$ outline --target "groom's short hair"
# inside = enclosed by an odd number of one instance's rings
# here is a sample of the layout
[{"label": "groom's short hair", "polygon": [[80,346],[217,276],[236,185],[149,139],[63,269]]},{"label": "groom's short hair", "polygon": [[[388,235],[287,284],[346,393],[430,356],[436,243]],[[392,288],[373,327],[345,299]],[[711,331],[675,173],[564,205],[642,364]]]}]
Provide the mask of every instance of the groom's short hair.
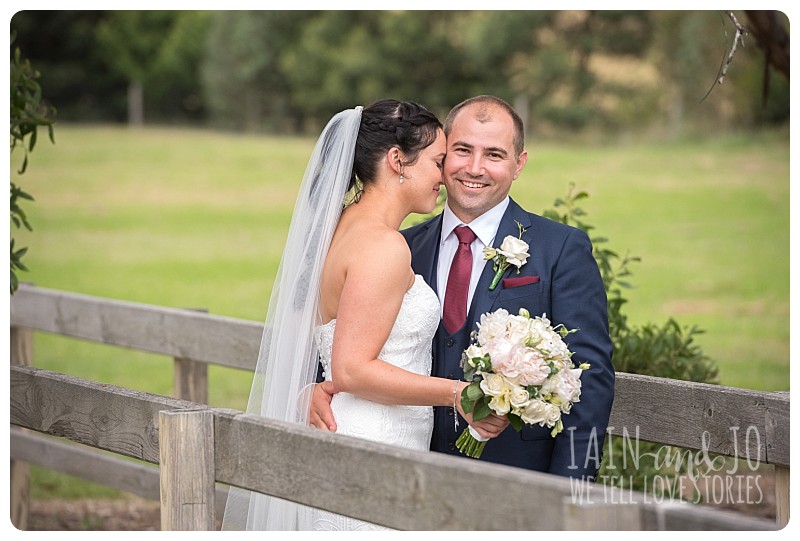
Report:
[{"label": "groom's short hair", "polygon": [[452,129],[452,125],[456,117],[461,110],[471,105],[480,104],[497,107],[507,112],[512,119],[514,128],[513,141],[514,150],[517,158],[521,155],[524,150],[525,137],[524,132],[524,123],[519,115],[510,104],[498,97],[491,95],[480,95],[466,99],[452,108],[445,119],[444,126],[445,135],[448,137]]}]

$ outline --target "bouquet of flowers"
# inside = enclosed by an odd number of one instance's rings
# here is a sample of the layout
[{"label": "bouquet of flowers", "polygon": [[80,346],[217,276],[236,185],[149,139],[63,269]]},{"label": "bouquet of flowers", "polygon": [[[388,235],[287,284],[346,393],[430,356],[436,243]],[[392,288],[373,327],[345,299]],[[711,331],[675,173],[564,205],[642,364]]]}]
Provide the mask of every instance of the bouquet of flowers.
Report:
[{"label": "bouquet of flowers", "polygon": [[[581,390],[580,374],[590,366],[583,363],[576,369],[571,360],[572,355],[562,338],[578,330],[568,330],[562,325],[552,326],[546,315],[532,318],[527,310],[521,309],[518,315],[510,315],[506,309],[499,309],[494,312],[483,314],[473,337],[474,343],[463,352],[461,364],[466,380],[471,382],[461,393],[461,404],[465,413],[472,413],[474,420],[481,420],[493,412],[508,416],[510,424],[519,432],[524,424],[550,427],[553,438],[563,430],[562,415],[569,413],[573,404],[579,401]],[[462,432],[456,443],[459,450],[470,457],[479,458],[487,442],[469,427]]]}]

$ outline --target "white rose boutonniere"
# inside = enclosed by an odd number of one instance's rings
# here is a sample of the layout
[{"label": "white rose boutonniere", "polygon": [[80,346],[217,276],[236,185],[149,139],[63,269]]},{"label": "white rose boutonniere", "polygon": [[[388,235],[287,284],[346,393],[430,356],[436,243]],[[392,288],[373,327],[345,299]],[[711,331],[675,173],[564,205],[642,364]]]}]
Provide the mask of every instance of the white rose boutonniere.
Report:
[{"label": "white rose boutonniere", "polygon": [[525,264],[529,256],[529,245],[524,241],[520,239],[525,230],[519,222],[516,222],[519,229],[519,237],[516,238],[510,235],[505,238],[499,248],[488,247],[484,248],[484,260],[493,260],[494,264],[495,275],[489,288],[490,291],[494,290],[499,282],[504,272],[512,265],[517,268],[519,274],[521,266]]}]

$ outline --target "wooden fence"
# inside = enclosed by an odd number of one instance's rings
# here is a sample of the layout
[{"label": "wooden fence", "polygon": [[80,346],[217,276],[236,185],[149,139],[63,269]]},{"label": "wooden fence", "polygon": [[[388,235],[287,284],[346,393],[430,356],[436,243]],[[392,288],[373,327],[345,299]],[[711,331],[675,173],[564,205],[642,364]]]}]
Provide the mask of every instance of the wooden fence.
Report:
[{"label": "wooden fence", "polygon": [[[782,528],[789,519],[789,393],[771,393],[619,373],[610,425],[614,434],[637,434],[641,440],[774,465],[776,482],[776,523],[684,502],[679,498],[666,500],[601,484],[592,485],[550,475],[432,453],[411,451],[204,405],[207,394],[206,365],[212,364],[253,370],[263,325],[194,311],[163,308],[44,289],[23,285],[11,300],[11,522],[24,530],[27,518],[27,464],[36,464],[161,501],[162,530],[215,529],[229,484],[401,529],[557,530],[606,529],[659,530],[669,529],[754,530]],[[176,398],[154,395],[33,368],[33,330],[80,338],[174,357]],[[483,513],[470,512],[469,494],[480,486]]]}]

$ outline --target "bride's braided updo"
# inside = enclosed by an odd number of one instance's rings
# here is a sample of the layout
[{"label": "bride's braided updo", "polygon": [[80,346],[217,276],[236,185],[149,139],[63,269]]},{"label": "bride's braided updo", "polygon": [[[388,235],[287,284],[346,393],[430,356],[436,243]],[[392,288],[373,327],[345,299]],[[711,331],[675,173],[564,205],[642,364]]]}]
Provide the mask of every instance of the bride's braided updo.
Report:
[{"label": "bride's braided updo", "polygon": [[375,102],[363,109],[356,143],[353,174],[363,183],[367,185],[377,177],[378,164],[390,149],[395,147],[401,150],[405,157],[403,165],[413,165],[422,150],[432,144],[436,139],[438,131],[443,125],[434,114],[422,106],[414,102],[387,99]]}]

